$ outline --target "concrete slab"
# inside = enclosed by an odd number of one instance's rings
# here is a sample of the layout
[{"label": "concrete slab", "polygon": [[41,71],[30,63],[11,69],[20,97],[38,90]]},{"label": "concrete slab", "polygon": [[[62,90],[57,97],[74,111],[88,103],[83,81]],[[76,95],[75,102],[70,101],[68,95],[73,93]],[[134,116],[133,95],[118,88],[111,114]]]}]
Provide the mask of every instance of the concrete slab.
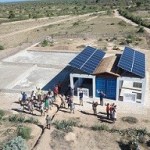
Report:
[{"label": "concrete slab", "polygon": [[14,55],[2,60],[4,62],[9,62],[20,63],[37,64],[53,65],[57,65],[61,67],[65,66],[78,54],[72,53],[62,53],[46,52],[40,52],[26,51],[22,51]]},{"label": "concrete slab", "polygon": [[10,84],[15,81],[13,80],[17,80],[18,77],[22,74],[26,72],[31,66],[26,65],[28,66],[11,65],[6,65],[2,63],[0,65],[0,89],[3,89],[10,85]]},{"label": "concrete slab", "polygon": [[31,91],[36,89],[36,87],[40,87],[41,88],[43,87],[57,75],[60,71],[60,69],[49,68],[45,68],[37,67],[33,70],[32,71],[32,72],[23,78],[12,87],[12,89],[17,90],[27,91]]}]

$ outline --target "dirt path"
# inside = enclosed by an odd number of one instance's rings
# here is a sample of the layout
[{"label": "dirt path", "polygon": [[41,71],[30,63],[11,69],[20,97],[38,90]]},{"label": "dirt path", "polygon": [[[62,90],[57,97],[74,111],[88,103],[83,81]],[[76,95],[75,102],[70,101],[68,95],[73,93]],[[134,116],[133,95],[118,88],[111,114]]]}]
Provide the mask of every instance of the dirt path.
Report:
[{"label": "dirt path", "polygon": [[[128,19],[123,16],[120,15],[118,11],[119,10],[114,10],[114,17],[119,18],[130,24],[134,26],[138,26],[139,25],[135,23]],[[150,33],[150,29],[145,27],[142,27],[149,33]]]},{"label": "dirt path", "polygon": [[16,34],[22,33],[36,29],[43,27],[46,27],[47,26],[56,24],[64,22],[71,20],[77,19],[91,15],[89,14],[83,14],[85,15],[73,16],[69,16],[69,17],[64,19],[60,19],[60,20],[49,23],[48,23],[41,25],[37,25],[39,26],[32,27],[25,29],[17,31],[3,35],[0,36],[0,38],[3,38],[15,35]]}]

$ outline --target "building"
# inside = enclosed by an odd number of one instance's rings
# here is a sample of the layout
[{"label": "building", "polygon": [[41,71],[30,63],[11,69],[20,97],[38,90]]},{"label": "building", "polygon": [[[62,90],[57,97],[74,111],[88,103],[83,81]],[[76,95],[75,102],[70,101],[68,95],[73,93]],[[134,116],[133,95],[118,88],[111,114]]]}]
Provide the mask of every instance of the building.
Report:
[{"label": "building", "polygon": [[102,91],[106,94],[106,98],[119,101],[123,101],[144,104],[145,93],[146,89],[146,85],[145,64],[145,55],[142,53],[126,46],[122,54],[117,54],[113,56],[107,56],[105,52],[101,50],[99,50],[89,46],[88,46],[80,53],[68,64],[75,68],[76,68],[74,72],[70,74],[70,83],[71,87],[75,89],[75,95],[77,95],[80,87],[84,90],[84,94],[91,97],[96,98],[94,97],[99,97],[99,95],[98,91]]}]

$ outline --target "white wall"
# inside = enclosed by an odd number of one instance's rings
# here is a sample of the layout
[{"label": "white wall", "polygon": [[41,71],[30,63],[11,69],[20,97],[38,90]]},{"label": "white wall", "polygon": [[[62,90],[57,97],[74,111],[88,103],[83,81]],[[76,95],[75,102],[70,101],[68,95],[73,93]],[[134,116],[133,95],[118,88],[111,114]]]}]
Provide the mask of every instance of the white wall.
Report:
[{"label": "white wall", "polygon": [[93,94],[93,98],[95,98],[95,92],[96,94],[95,89],[95,83],[96,83],[95,79],[96,77],[92,75],[82,74],[77,74],[71,73],[70,76],[70,84],[72,88],[76,87],[74,85],[73,79],[74,77],[79,78],[81,78],[81,80],[84,78],[88,78],[92,79],[92,82],[93,86],[92,84]]},{"label": "white wall", "polygon": [[[123,88],[122,86],[121,88],[121,83],[119,82],[123,82],[122,81],[127,83],[128,84],[124,84],[124,90],[126,87],[128,91],[129,90],[133,90],[131,91],[135,92],[137,91],[137,93],[141,93],[142,95],[141,102],[144,106],[145,93],[146,89],[146,79],[145,78],[143,79],[139,78],[125,77],[118,77],[117,80],[117,86],[116,93],[117,91],[116,96],[116,100],[120,100],[119,99],[120,94],[119,96],[119,91],[122,87]],[[141,89],[135,88],[133,86],[134,81],[135,82],[142,83],[142,88]]]}]

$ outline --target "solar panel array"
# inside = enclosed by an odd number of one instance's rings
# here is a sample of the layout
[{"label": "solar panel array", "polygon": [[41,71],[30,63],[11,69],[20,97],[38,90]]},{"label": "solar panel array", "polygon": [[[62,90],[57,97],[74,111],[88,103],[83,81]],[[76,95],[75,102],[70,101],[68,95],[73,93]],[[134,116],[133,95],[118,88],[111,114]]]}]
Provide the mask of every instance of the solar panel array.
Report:
[{"label": "solar panel array", "polygon": [[145,54],[142,53],[134,50],[128,47],[125,47],[124,51],[119,61],[118,66],[119,67],[125,70],[133,73],[134,74],[139,76],[143,78],[145,77]]},{"label": "solar panel array", "polygon": [[92,74],[95,69],[102,59],[104,57],[105,53],[106,52],[101,51],[89,46],[87,46],[83,51],[72,60],[69,64],[74,67],[79,69],[87,73]]}]

